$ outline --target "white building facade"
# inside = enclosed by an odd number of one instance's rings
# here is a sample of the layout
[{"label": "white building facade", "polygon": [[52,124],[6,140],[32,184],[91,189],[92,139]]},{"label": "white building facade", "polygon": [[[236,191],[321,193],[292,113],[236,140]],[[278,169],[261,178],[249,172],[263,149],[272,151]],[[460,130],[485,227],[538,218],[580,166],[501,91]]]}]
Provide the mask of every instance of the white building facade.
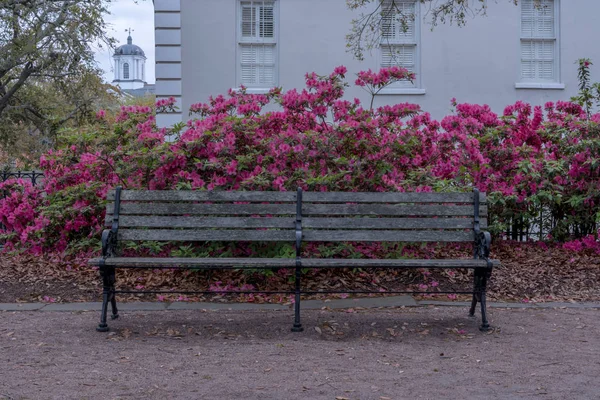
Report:
[{"label": "white building facade", "polygon": [[[400,82],[377,95],[375,105],[409,102],[418,104],[438,119],[450,112],[450,99],[455,98],[460,102],[487,104],[496,112],[501,113],[504,107],[519,100],[541,105],[549,101],[567,100],[578,92],[577,59],[590,58],[600,66],[600,47],[595,45],[595,38],[600,37],[600,25],[595,20],[600,8],[599,0],[578,0],[576,5],[570,0],[541,0],[541,7],[534,7],[535,0],[519,0],[518,7],[508,0],[488,1],[488,15],[475,17],[463,27],[441,23],[432,30],[427,13],[428,6],[416,0],[394,0],[402,12],[415,15],[402,25],[393,16],[383,23],[380,46],[359,61],[346,51],[346,36],[350,30],[350,21],[359,14],[348,9],[344,0],[155,0],[156,72],[156,99],[175,97],[180,112],[157,116],[160,127],[187,120],[190,104],[207,101],[210,95],[224,94],[230,89],[244,85],[252,92],[261,93],[277,85],[285,90],[304,87],[304,73],[330,74],[336,66],[344,65],[349,69],[348,80],[352,85],[357,71],[399,65],[416,72],[415,82]],[[346,94],[349,99],[356,97],[368,102],[370,96],[359,87],[349,87]],[[592,80],[600,76],[592,69]]]}]

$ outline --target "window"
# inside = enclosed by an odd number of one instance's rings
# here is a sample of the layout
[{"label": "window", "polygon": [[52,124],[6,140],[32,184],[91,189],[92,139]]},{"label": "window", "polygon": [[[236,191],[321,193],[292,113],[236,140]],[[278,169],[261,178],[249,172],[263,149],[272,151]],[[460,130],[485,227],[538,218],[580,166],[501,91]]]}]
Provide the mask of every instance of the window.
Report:
[{"label": "window", "polygon": [[240,1],[239,19],[238,52],[238,74],[239,84],[251,88],[261,88],[268,89],[276,85],[276,67],[277,63],[276,42],[275,7],[275,1]]},{"label": "window", "polygon": [[[559,83],[559,70],[558,31],[558,0],[521,0],[521,18],[520,51],[521,55],[520,76],[520,82],[525,84],[530,83],[542,84],[547,83]],[[527,87],[526,84],[519,87]]]},{"label": "window", "polygon": [[124,63],[123,68],[123,79],[129,79],[129,65],[128,63]]},{"label": "window", "polygon": [[381,58],[380,66],[385,67],[397,66],[405,68],[411,72],[417,74],[416,80],[411,83],[410,81],[404,81],[396,83],[390,86],[391,89],[408,89],[420,87],[419,66],[420,49],[419,48],[420,30],[419,3],[415,0],[386,0],[382,6],[381,38],[380,42]]}]

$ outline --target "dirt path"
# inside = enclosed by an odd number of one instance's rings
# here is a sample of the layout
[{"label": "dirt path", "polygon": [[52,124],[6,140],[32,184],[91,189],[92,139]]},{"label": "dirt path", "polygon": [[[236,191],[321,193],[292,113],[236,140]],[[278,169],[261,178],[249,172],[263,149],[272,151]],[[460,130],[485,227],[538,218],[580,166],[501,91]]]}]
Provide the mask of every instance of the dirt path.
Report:
[{"label": "dirt path", "polygon": [[352,312],[303,311],[304,333],[289,333],[292,315],[282,311],[208,312],[179,311],[123,313],[122,319],[111,323],[113,330],[109,335],[94,332],[98,313],[0,312],[0,399],[315,399],[380,399],[600,399],[600,311],[572,309],[491,309],[491,322],[499,329],[487,335],[477,331],[477,321],[465,317],[466,309],[445,307],[365,310]]}]

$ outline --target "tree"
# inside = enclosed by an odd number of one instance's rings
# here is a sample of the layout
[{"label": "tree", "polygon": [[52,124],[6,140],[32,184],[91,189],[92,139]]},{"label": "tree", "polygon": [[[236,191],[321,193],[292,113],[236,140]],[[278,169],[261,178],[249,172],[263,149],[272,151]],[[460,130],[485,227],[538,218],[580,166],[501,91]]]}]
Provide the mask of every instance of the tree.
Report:
[{"label": "tree", "polygon": [[[112,46],[113,40],[107,35],[104,17],[108,12],[107,8],[112,0],[0,0],[0,145],[6,149],[19,143],[49,141],[60,127],[72,122],[80,122],[93,116],[92,104],[109,95],[107,86],[102,83],[101,74],[95,64],[92,45]],[[12,153],[23,149],[12,149]],[[27,141],[27,137],[36,139]]]},{"label": "tree", "polygon": [[64,80],[81,73],[82,67],[94,68],[94,60],[91,45],[97,42],[110,44],[111,40],[106,34],[106,27],[103,17],[108,11],[107,6],[110,0],[0,0],[0,117],[8,108],[21,106],[10,103],[16,93],[33,80]]},{"label": "tree", "polygon": [[7,108],[0,119],[0,149],[4,149],[4,154],[12,159],[17,159],[27,165],[34,163],[43,152],[54,146],[54,139],[62,128],[88,126],[96,122],[96,113],[99,108],[118,108],[119,100],[118,95],[110,85],[103,83],[99,72],[95,70],[83,69],[76,75],[72,75],[66,80],[44,80],[36,79],[35,83],[30,82],[17,91],[10,103],[15,105]]},{"label": "tree", "polygon": [[[401,0],[347,0],[348,8],[353,9],[359,9],[371,6],[370,11],[361,13],[358,18],[353,20],[351,32],[347,36],[347,43],[348,51],[352,52],[355,58],[362,60],[365,51],[378,47],[381,39],[381,34],[387,24],[394,19],[401,22],[404,27],[407,21],[414,19],[414,15],[405,13],[400,6]],[[439,23],[455,23],[459,26],[465,25],[469,17],[486,14],[487,8],[487,0],[416,0],[427,7],[426,15],[430,18],[432,29]],[[519,0],[505,0],[517,5]],[[533,0],[539,6],[543,0]]]}]

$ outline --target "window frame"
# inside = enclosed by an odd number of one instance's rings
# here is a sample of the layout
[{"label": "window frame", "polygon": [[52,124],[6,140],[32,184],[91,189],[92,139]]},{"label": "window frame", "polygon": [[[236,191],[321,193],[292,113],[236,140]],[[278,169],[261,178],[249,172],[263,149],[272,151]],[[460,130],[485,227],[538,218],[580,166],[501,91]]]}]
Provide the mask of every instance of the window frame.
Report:
[{"label": "window frame", "polygon": [[[266,93],[278,85],[279,79],[279,0],[237,0],[236,4],[236,87],[234,90],[240,90],[242,85],[246,88],[247,93]],[[251,45],[262,46],[272,46],[274,62],[273,81],[271,84],[248,84],[242,82],[242,47]],[[246,38],[242,37],[242,5],[245,3],[256,3],[260,6],[260,3],[271,3],[273,6],[273,38],[260,38],[258,33],[260,29],[257,29],[257,37],[253,38]],[[257,12],[257,19],[259,17]]]},{"label": "window frame", "polygon": [[[400,82],[390,85],[379,92],[379,94],[409,94],[424,95],[426,91],[423,86],[421,71],[421,29],[422,23],[421,4],[419,0],[394,0],[401,3],[413,3],[415,12],[414,19],[414,37],[413,41],[409,41],[395,40],[386,42],[383,37],[383,32],[379,43],[378,62],[379,68],[382,68],[384,55],[383,48],[397,46],[415,46],[414,61],[414,68],[415,78],[410,86]],[[382,7],[387,6],[384,1]]]},{"label": "window frame", "polygon": [[124,62],[122,67],[123,69],[123,80],[129,80],[131,75],[130,66],[128,62]]},{"label": "window frame", "polygon": [[[518,78],[515,84],[515,88],[520,89],[564,89],[565,85],[562,83],[561,68],[560,34],[561,0],[553,0],[554,39],[547,38],[523,37],[523,13],[524,1],[521,1],[519,9],[519,22],[518,26],[519,32],[518,61],[519,59]],[[538,78],[523,78],[523,61],[522,52],[523,42],[530,41],[548,42],[554,40],[554,57],[553,64],[555,79],[551,80],[547,80]]]}]

